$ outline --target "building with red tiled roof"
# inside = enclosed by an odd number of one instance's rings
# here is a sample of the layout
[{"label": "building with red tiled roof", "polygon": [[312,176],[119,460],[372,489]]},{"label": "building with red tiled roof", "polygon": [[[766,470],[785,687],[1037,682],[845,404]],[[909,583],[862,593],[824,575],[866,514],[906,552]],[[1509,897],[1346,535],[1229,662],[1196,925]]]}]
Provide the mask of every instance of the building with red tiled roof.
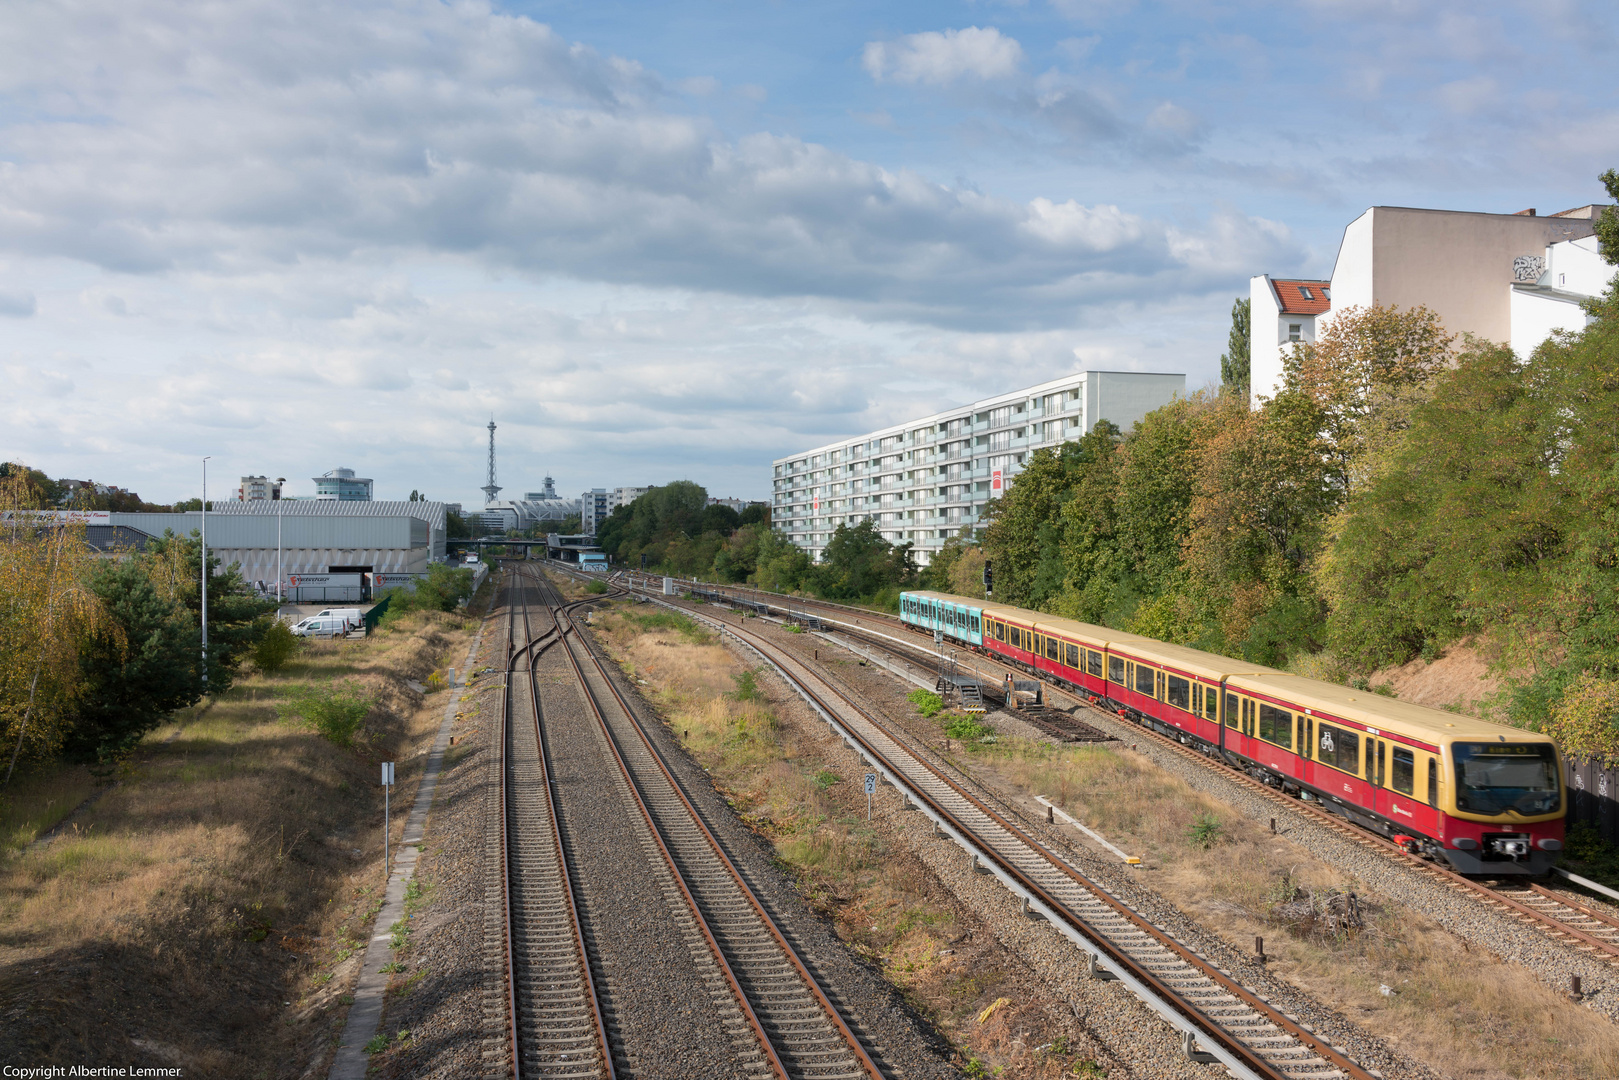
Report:
[{"label": "building with red tiled roof", "polygon": [[1283,356],[1292,343],[1316,341],[1317,318],[1331,309],[1331,281],[1312,279],[1274,279],[1267,275],[1259,275],[1250,280],[1250,372],[1251,386],[1269,396],[1280,382]]},{"label": "building with red tiled roof", "polygon": [[1346,227],[1330,281],[1253,276],[1250,283],[1250,391],[1252,404],[1275,394],[1282,386],[1283,360],[1294,343],[1315,341],[1344,310],[1378,305],[1408,309],[1421,305],[1436,313],[1448,332],[1506,344],[1525,357],[1554,331],[1582,329],[1588,321],[1582,302],[1606,288],[1615,271],[1601,259],[1593,227],[1604,206],[1592,204],[1543,217],[1530,210],[1509,214],[1378,206],[1370,208]]}]

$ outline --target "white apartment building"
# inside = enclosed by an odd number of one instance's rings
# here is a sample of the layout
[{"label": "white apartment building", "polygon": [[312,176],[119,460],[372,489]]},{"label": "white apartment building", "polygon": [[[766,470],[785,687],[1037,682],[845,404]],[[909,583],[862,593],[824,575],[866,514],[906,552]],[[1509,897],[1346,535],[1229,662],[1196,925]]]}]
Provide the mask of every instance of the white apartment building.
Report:
[{"label": "white apartment building", "polygon": [[[1408,309],[1422,304],[1437,314],[1448,331],[1508,345],[1525,358],[1555,330],[1582,330],[1590,321],[1580,304],[1605,290],[1616,269],[1599,259],[1593,225],[1605,206],[1587,205],[1542,217],[1534,210],[1505,214],[1374,206],[1346,226],[1330,282],[1272,279],[1263,274],[1251,279],[1250,385],[1252,405],[1275,394],[1282,386],[1282,364],[1297,326],[1298,340],[1312,341],[1329,326],[1334,313],[1353,306],[1367,308],[1377,304]],[[1301,285],[1328,302],[1323,305],[1308,305],[1295,292]]]},{"label": "white apartment building", "polygon": [[650,486],[625,486],[612,489],[612,501],[609,512],[622,506],[628,506],[651,489]]},{"label": "white apartment building", "polygon": [[1185,374],[1086,371],[774,460],[771,507],[773,524],[817,560],[838,525],[873,520],[890,543],[913,542],[919,564],[925,565],[939,546],[964,527],[978,524],[986,503],[1003,493],[1034,450],[1076,440],[1105,418],[1126,432],[1148,413],[1185,394]]},{"label": "white apartment building", "polygon": [[611,513],[611,494],[606,488],[594,488],[582,493],[580,500],[581,510],[581,520],[580,531],[585,534],[595,536],[599,526]]},{"label": "white apartment building", "polygon": [[282,483],[262,476],[242,476],[237,491],[237,501],[279,501],[282,497]]}]

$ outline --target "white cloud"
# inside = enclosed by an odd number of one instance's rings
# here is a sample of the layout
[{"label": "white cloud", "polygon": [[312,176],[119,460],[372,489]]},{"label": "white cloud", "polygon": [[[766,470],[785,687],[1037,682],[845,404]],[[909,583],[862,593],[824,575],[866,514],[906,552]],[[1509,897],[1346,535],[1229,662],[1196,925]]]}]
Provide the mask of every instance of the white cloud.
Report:
[{"label": "white cloud", "polygon": [[1009,77],[1016,74],[1024,58],[1022,47],[1015,39],[1003,36],[995,27],[969,27],[907,35],[890,42],[869,42],[863,49],[862,64],[874,80],[914,84],[946,85],[965,77],[987,80]]},{"label": "white cloud", "polygon": [[25,318],[35,315],[37,308],[36,298],[32,292],[0,290],[0,316],[19,318]]}]

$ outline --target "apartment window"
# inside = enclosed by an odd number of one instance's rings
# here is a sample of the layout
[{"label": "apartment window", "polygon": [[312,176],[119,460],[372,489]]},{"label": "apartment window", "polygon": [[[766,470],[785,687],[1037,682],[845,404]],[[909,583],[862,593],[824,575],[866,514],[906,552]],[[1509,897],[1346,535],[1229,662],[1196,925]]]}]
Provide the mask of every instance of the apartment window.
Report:
[{"label": "apartment window", "polygon": [[1289,324],[1288,337],[1289,342],[1299,342],[1301,338],[1302,324],[1295,323]]}]

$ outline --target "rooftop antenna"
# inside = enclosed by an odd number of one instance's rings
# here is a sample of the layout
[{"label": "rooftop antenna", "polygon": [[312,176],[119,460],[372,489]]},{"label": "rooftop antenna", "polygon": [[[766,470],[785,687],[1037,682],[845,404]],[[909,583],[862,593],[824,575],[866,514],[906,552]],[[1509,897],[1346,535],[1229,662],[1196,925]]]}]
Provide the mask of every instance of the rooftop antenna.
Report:
[{"label": "rooftop antenna", "polygon": [[489,437],[488,468],[487,484],[482,488],[486,496],[486,505],[494,502],[497,494],[502,489],[496,482],[495,434],[496,425],[492,417],[488,425]]}]

